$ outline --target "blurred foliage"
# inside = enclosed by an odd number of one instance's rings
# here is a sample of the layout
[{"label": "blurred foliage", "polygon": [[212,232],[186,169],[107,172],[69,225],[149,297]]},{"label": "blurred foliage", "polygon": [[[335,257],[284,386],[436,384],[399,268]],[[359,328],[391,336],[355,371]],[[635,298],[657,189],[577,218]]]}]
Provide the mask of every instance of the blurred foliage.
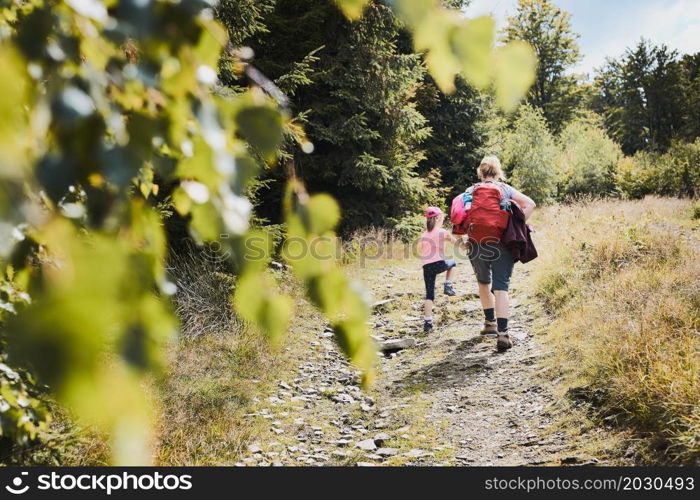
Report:
[{"label": "blurred foliage", "polygon": [[452,9],[446,7],[436,0],[393,0],[392,4],[401,19],[412,32],[414,47],[417,52],[425,52],[425,60],[428,70],[440,89],[451,93],[455,87],[455,75],[462,74],[469,83],[480,89],[493,88],[498,106],[511,112],[533,83],[537,61],[533,48],[527,42],[513,41],[494,48],[495,20],[489,16],[469,19]]},{"label": "blurred foliage", "polygon": [[[3,0],[0,14],[0,145],[0,261],[3,271],[1,339],[5,342],[0,409],[3,436],[24,444],[46,429],[48,418],[34,388],[45,386],[78,416],[111,435],[112,461],[118,465],[150,462],[150,406],[143,385],[146,378],[162,372],[162,348],[178,330],[168,297],[177,291],[164,265],[167,249],[163,217],[177,217],[195,244],[216,243],[238,274],[233,301],[238,314],[276,342],[293,314],[291,299],[281,294],[266,270],[276,243],[274,233],[249,229],[252,205],[247,196],[261,164],[275,165],[279,153],[290,155],[284,141],[297,141],[306,154],[313,149],[299,123],[290,118],[285,95],[248,62],[250,54],[236,43],[265,29],[260,18],[272,8],[272,2],[231,1],[217,9],[216,0],[125,0],[103,3],[97,0]],[[309,297],[328,316],[341,348],[371,382],[376,351],[367,331],[368,296],[336,266],[333,230],[341,219],[338,205],[329,195],[308,195],[291,168],[284,206],[288,240],[314,246],[314,252],[286,260],[307,288]],[[492,50],[493,27],[488,18],[468,21],[432,2],[402,2],[395,7],[415,34],[416,47],[425,51],[431,73],[443,89],[451,89],[457,71],[480,87],[494,83],[498,102],[511,108],[530,83],[534,61],[530,48],[517,44]],[[398,94],[394,112],[413,114],[414,130],[396,128],[395,137],[414,133],[425,125],[406,98],[422,74],[412,56],[374,60],[368,46],[361,66],[380,75],[384,64],[398,64],[411,78],[385,90]],[[380,156],[361,155],[353,168],[371,174],[362,182],[376,182],[384,168]],[[292,95],[316,60],[310,51],[283,83]],[[227,92],[220,92],[217,70],[238,82],[249,80]],[[358,16],[363,2],[338,1],[347,12]],[[376,29],[367,21],[347,33],[351,37]],[[408,162],[412,153],[392,153]]]},{"label": "blurred foliage", "polygon": [[[494,48],[495,21],[490,15],[468,20],[453,7],[461,7],[465,2],[442,2],[438,0],[391,0],[390,4],[413,34],[413,41],[416,52],[424,52],[429,72],[441,90],[450,93],[455,89],[455,76],[460,73],[473,85],[482,89],[493,86],[498,104],[506,110],[513,110],[533,82],[537,59],[531,46],[524,42],[518,41]],[[372,4],[372,0],[335,0],[350,19],[358,19],[367,5]]]},{"label": "blurred foliage", "polygon": [[[335,339],[344,353],[363,369],[362,378],[365,385],[370,384],[374,377],[374,366],[376,359],[376,348],[367,335],[367,319],[369,315],[371,298],[358,282],[350,280],[338,267],[339,243],[332,230],[340,220],[340,208],[333,198],[325,194],[308,195],[300,183],[291,182],[285,198],[285,212],[287,216],[288,238],[283,249],[283,255],[307,288],[307,293],[312,302],[324,311],[333,329]],[[299,253],[299,247],[305,250]]]},{"label": "blurred foliage", "polygon": [[[6,342],[2,337],[0,349],[0,449],[7,449],[13,442],[24,446],[36,439],[39,434],[47,429],[51,419],[44,405],[40,400],[40,391],[33,376],[25,371],[11,368],[7,363]],[[9,265],[7,271],[9,279],[5,277],[0,278],[0,328],[10,318],[25,306],[31,302],[30,296],[21,290],[11,279],[15,277],[13,268]],[[17,281],[22,281],[24,277],[16,276]]]}]

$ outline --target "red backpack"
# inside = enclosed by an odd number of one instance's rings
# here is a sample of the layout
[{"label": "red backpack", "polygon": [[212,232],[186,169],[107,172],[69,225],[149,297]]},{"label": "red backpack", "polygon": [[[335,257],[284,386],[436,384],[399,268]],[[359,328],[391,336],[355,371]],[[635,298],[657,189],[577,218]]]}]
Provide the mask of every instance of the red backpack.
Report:
[{"label": "red backpack", "polygon": [[[476,242],[499,241],[508,224],[510,213],[507,209],[507,200],[498,184],[487,182],[476,184],[463,193],[454,198],[451,207],[451,220],[453,224],[453,234],[458,235],[468,234],[470,240]],[[468,202],[471,195],[471,203]]]}]

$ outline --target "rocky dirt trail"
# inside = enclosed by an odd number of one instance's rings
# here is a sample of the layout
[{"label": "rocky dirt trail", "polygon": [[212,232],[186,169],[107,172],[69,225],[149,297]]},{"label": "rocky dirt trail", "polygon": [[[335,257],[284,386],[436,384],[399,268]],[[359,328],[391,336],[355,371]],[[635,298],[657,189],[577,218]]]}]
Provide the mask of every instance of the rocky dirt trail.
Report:
[{"label": "rocky dirt trail", "polygon": [[355,276],[371,289],[378,303],[374,310],[371,327],[378,341],[415,338],[415,346],[381,355],[376,386],[366,393],[360,389],[357,374],[339,354],[328,328],[308,304],[302,304],[301,319],[292,329],[293,345],[287,348],[295,370],[272,392],[257,399],[255,410],[246,417],[267,420],[270,431],[252,443],[237,465],[546,465],[597,463],[597,459],[581,451],[581,436],[574,438],[554,422],[563,410],[554,394],[554,385],[543,346],[533,333],[534,305],[530,305],[525,284],[528,269],[519,265],[514,273],[510,331],[515,346],[505,354],[495,351],[495,340],[481,338],[479,332],[483,319],[478,297],[471,292],[476,288],[468,263],[461,263],[457,279],[458,297],[447,297],[438,292],[436,307],[436,329],[425,337],[422,333],[421,311],[423,287],[420,267],[409,261],[392,261],[356,271]]}]

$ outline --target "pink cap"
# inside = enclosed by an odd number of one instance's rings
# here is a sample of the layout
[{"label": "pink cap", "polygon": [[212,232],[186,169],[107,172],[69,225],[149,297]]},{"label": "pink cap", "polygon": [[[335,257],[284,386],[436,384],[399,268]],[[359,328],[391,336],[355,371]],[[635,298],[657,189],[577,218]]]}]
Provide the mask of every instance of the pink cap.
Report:
[{"label": "pink cap", "polygon": [[443,213],[441,209],[437,207],[428,207],[425,212],[425,217],[428,218],[433,218],[438,216],[442,214]]}]

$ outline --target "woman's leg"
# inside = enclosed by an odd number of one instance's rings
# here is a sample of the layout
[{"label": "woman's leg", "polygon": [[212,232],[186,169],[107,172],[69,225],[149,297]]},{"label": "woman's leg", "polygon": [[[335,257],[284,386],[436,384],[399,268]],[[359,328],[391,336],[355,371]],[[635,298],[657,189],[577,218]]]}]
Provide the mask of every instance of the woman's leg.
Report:
[{"label": "woman's leg", "polygon": [[477,244],[471,244],[469,250],[469,256],[476,278],[478,285],[478,291],[484,314],[484,326],[480,333],[491,336],[496,334],[496,326],[494,312],[494,296],[491,291],[491,266],[489,249]]},{"label": "woman's leg", "polygon": [[495,310],[497,318],[509,318],[509,304],[508,291],[502,290],[494,290],[493,294],[495,295]]},{"label": "woman's leg", "polygon": [[508,319],[509,311],[508,294],[509,284],[513,269],[514,263],[512,256],[506,249],[501,247],[499,257],[492,262],[493,285],[492,289],[495,296],[496,315],[498,335],[497,348],[501,351],[508,349],[513,346],[508,335]]},{"label": "woman's leg", "polygon": [[478,288],[479,296],[481,301],[482,307],[485,310],[494,308],[494,295],[491,291],[491,283],[478,283]]}]

